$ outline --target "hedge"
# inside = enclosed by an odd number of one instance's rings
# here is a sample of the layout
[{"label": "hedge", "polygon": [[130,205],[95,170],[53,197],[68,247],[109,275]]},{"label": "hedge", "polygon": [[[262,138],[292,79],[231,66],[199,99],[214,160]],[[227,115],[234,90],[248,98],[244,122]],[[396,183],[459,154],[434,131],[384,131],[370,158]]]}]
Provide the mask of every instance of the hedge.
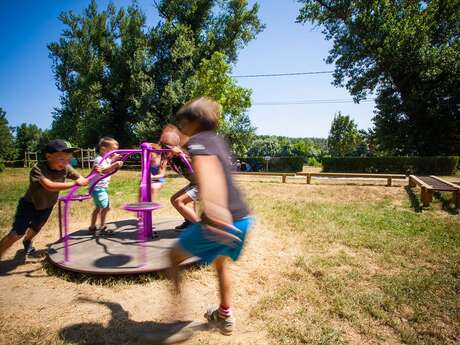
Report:
[{"label": "hedge", "polygon": [[442,175],[453,175],[456,171],[459,161],[459,156],[443,156],[415,157],[337,157],[323,158],[323,172],[345,172],[368,173],[383,173],[418,174],[427,175],[431,174]]},{"label": "hedge", "polygon": [[[302,171],[305,158],[303,157],[271,157],[268,163],[268,172],[295,172]],[[245,162],[251,164],[251,171],[266,171],[267,161],[262,157],[246,157],[244,158],[239,158],[241,162]]]}]

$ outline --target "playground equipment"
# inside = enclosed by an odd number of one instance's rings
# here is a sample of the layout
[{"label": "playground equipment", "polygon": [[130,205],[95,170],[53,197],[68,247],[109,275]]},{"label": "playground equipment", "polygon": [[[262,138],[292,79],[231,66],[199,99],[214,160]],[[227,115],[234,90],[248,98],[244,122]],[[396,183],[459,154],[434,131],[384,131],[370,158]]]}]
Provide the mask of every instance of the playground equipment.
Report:
[{"label": "playground equipment", "polygon": [[94,160],[96,156],[96,150],[93,148],[85,148],[87,149],[81,148],[80,151],[80,158],[81,168],[85,168],[85,166],[86,164],[88,168],[91,168],[92,163]]},{"label": "playground equipment", "polygon": [[[58,241],[49,247],[48,256],[53,263],[63,268],[75,271],[93,273],[133,273],[150,271],[163,268],[158,266],[147,268],[146,242],[152,239],[153,211],[162,207],[159,203],[152,202],[150,172],[152,152],[159,154],[170,152],[170,149],[154,149],[150,143],[142,143],[139,149],[118,149],[105,154],[102,161],[116,154],[121,156],[120,160],[124,161],[133,155],[141,154],[141,176],[138,202],[124,204],[123,209],[137,213],[137,241],[133,242],[131,237],[128,241],[117,241],[118,249],[123,243],[138,247],[138,264],[134,267],[124,268],[114,271],[113,265],[100,267],[93,270],[87,259],[83,267],[76,261],[71,258],[71,249],[78,248],[75,252],[91,255],[91,242],[98,242],[99,247],[103,245],[105,253],[111,255],[106,245],[99,244],[101,240],[80,232],[71,239],[69,233],[69,214],[71,202],[76,201],[83,201],[91,198],[91,193],[98,181],[114,174],[117,170],[104,174],[100,174],[94,170],[86,177],[92,182],[88,194],[78,194],[77,192],[81,187],[77,185],[71,188],[68,194],[59,198],[59,229],[60,237]],[[188,169],[192,172],[192,167],[183,153],[180,157]],[[107,270],[103,268],[112,268]]]},{"label": "playground equipment", "polygon": [[29,168],[36,164],[38,161],[38,152],[26,151],[24,154],[24,167],[28,167]]}]

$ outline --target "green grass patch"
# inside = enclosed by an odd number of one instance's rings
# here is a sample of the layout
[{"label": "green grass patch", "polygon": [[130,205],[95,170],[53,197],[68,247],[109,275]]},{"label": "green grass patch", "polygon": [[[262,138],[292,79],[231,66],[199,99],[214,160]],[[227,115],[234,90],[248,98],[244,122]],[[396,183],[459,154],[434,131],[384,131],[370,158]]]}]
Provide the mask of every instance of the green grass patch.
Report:
[{"label": "green grass patch", "polygon": [[259,311],[252,317],[267,320],[268,330],[281,344],[343,344],[349,342],[355,343],[354,335],[358,335],[363,342],[378,342],[396,341],[406,344],[454,344],[458,339],[460,320],[460,305],[458,297],[460,290],[460,222],[458,217],[434,212],[416,213],[408,207],[395,206],[389,201],[339,203],[307,202],[300,200],[259,200],[254,194],[251,201],[259,212],[280,232],[302,239],[305,255],[297,258],[293,267],[287,269],[276,289],[259,303]]}]

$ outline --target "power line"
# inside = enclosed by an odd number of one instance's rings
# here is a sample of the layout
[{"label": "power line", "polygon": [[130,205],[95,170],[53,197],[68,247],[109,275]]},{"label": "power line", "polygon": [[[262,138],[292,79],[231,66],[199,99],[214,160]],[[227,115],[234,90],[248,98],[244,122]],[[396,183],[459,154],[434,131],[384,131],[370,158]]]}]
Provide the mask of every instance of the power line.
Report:
[{"label": "power line", "polygon": [[[311,99],[313,100],[308,100],[286,101],[279,101],[255,102],[251,105],[256,106],[272,106],[293,105],[299,105],[330,104],[336,104],[351,103],[355,102],[351,99],[315,99],[317,100]],[[371,98],[360,101],[360,103],[367,103],[371,102],[375,100],[375,98]]]},{"label": "power line", "polygon": [[237,75],[231,76],[234,78],[250,78],[269,77],[273,77],[292,76],[309,75],[326,74],[330,74],[334,72],[335,71],[312,71],[308,72],[297,72],[287,73],[267,74],[263,74],[243,75]]}]

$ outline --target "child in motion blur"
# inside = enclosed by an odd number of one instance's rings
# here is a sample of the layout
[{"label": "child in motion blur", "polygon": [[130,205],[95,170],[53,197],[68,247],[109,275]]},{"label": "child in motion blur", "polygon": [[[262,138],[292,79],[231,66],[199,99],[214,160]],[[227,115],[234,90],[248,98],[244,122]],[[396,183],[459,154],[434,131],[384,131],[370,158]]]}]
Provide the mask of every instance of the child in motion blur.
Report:
[{"label": "child in motion blur", "polygon": [[179,128],[185,135],[190,137],[188,144],[188,150],[192,158],[193,169],[195,173],[203,211],[200,222],[188,226],[180,236],[178,242],[171,250],[170,255],[172,266],[171,271],[177,292],[180,292],[178,265],[189,257],[197,256],[205,263],[214,263],[217,272],[220,294],[220,303],[218,307],[208,309],[205,316],[209,324],[218,328],[224,335],[230,335],[234,329],[235,320],[231,306],[231,281],[229,269],[229,257],[234,261],[239,257],[248,232],[253,220],[239,192],[234,185],[232,178],[229,158],[229,150],[225,142],[215,133],[220,113],[220,106],[213,100],[206,97],[201,97],[185,104],[177,113],[177,120]]},{"label": "child in motion blur", "polygon": [[196,214],[195,209],[187,206],[189,203],[198,201],[198,188],[196,184],[194,173],[188,169],[188,167],[184,161],[185,158],[191,165],[190,159],[180,147],[180,137],[177,128],[171,125],[169,125],[164,129],[160,139],[161,144],[173,151],[165,155],[168,159],[169,164],[174,171],[188,180],[189,184],[175,193],[170,199],[171,203],[184,218],[184,222],[174,228],[178,231],[181,231],[191,224],[197,223],[200,217]]},{"label": "child in motion blur", "polygon": [[[93,232],[97,231],[96,224],[98,217],[100,217],[100,229],[101,234],[110,233],[111,231],[107,230],[106,221],[106,217],[110,209],[110,204],[108,192],[108,188],[110,180],[110,175],[98,181],[91,191],[91,195],[93,199],[95,206],[91,216],[91,223],[89,227],[89,231]],[[103,156],[110,151],[117,150],[119,146],[118,142],[114,139],[110,137],[103,137],[98,144],[98,149],[99,155],[94,160],[94,169],[100,174],[106,174],[122,167],[123,162],[119,160],[120,156],[116,154],[103,160]]]},{"label": "child in motion blur", "polygon": [[[0,242],[0,259],[6,250],[13,244],[25,235],[23,242],[26,255],[34,254],[35,249],[32,244],[32,240],[46,223],[58,199],[59,191],[68,189],[76,185],[84,186],[88,184],[88,180],[83,177],[72,168],[69,163],[72,159],[72,152],[76,150],[63,140],[57,139],[49,142],[45,148],[46,156],[46,160],[40,162],[31,169],[29,186],[24,196],[19,200],[11,231]],[[66,177],[76,182],[65,182]]]}]

